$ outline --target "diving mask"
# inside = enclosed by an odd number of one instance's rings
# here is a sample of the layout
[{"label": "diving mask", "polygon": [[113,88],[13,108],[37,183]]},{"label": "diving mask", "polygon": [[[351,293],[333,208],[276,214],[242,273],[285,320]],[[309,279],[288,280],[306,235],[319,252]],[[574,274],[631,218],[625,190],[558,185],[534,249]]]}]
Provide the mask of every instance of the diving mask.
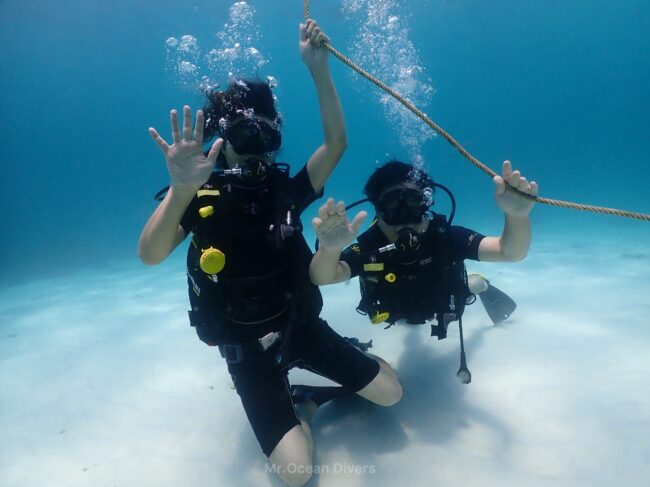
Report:
[{"label": "diving mask", "polygon": [[397,188],[386,193],[380,198],[376,205],[377,211],[387,225],[393,225],[416,224],[421,222],[431,203],[430,200],[424,192],[419,189],[411,188]]},{"label": "diving mask", "polygon": [[231,125],[225,130],[224,135],[236,153],[241,155],[246,154],[258,154],[278,151],[281,145],[281,132],[264,121],[254,118],[246,118]]}]

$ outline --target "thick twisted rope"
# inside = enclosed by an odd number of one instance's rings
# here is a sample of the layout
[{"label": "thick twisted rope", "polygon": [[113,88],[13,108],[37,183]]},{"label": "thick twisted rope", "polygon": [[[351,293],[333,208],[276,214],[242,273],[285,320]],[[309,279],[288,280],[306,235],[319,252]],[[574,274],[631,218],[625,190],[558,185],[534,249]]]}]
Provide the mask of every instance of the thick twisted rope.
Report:
[{"label": "thick twisted rope", "polygon": [[[457,141],[441,127],[432,120],[428,116],[400,94],[380,80],[356,64],[338,51],[328,41],[322,44],[330,53],[359,74],[393,97],[446,140],[464,157],[481,170],[492,177],[498,174],[484,164],[471,154]],[[559,207],[569,208],[603,214],[613,215],[646,221],[650,221],[650,215],[646,214],[604,207],[583,204],[529,195],[507,184],[508,189],[514,191],[527,198],[543,204]],[[304,17],[306,22],[310,17],[310,9],[309,0],[304,0]]]}]

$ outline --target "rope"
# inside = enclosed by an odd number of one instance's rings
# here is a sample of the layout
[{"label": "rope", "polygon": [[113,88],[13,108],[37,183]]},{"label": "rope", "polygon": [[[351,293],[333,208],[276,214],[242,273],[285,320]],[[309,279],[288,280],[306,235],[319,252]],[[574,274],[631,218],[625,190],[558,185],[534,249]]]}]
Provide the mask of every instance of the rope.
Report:
[{"label": "rope", "polygon": [[[324,42],[322,47],[326,48],[330,53],[359,74],[393,97],[451,144],[460,154],[485,173],[492,177],[498,174],[484,164],[471,154],[447,132],[432,120],[428,116],[400,94],[380,80],[353,62],[337,50],[329,42]],[[508,189],[536,202],[552,206],[567,208],[631,218],[650,222],[650,214],[646,214],[604,207],[576,203],[529,195],[507,184]],[[309,0],[304,0],[304,15],[305,23],[310,17],[310,9]]]}]

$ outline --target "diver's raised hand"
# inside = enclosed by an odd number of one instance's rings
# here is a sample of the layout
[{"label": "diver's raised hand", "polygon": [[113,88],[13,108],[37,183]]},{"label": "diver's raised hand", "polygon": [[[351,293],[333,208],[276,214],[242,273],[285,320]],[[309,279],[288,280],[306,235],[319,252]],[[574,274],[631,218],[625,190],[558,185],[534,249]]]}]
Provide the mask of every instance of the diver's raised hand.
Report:
[{"label": "diver's raised hand", "polygon": [[212,146],[207,156],[204,155],[202,146],[203,142],[204,116],[201,110],[197,111],[194,132],[192,128],[191,111],[189,106],[183,106],[183,132],[179,130],[177,110],[171,110],[170,117],[173,144],[169,145],[158,133],[153,127],[149,128],[150,134],[165,156],[168,170],[171,180],[171,185],[178,189],[194,192],[208,180],[213,170],[223,142],[221,138],[217,139]]},{"label": "diver's raised hand", "polygon": [[299,44],[302,60],[310,70],[319,69],[327,66],[328,50],[321,46],[325,42],[330,42],[329,38],[322,32],[316,21],[310,19],[304,24],[300,24],[300,39]]},{"label": "diver's raised hand", "polygon": [[514,191],[508,189],[508,185],[513,187],[524,193],[534,196],[538,195],[538,185],[534,181],[529,183],[525,177],[521,176],[520,171],[513,171],[510,161],[504,161],[502,172],[502,176],[495,176],[494,180],[496,187],[496,191],[495,195],[498,205],[507,215],[514,216],[527,216],[534,205],[534,200],[525,197]]},{"label": "diver's raised hand", "polygon": [[325,204],[320,207],[318,217],[313,218],[312,224],[320,243],[321,248],[329,250],[341,250],[353,242],[363,221],[367,215],[367,212],[362,211],[357,214],[352,222],[348,221],[344,203],[340,200],[336,205],[333,198],[329,198]]}]

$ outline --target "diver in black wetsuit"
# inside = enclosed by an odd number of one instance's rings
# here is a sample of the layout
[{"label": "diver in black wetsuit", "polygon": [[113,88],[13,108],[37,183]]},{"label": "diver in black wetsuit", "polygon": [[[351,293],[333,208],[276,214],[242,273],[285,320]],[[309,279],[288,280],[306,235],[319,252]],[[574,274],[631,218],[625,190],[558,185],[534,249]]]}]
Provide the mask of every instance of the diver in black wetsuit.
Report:
[{"label": "diver in black wetsuit", "polygon": [[[513,171],[509,161],[504,162],[502,176],[495,176],[497,204],[505,214],[505,224],[501,236],[490,237],[460,226],[452,225],[454,210],[448,219],[431,211],[434,188],[439,187],[448,192],[455,207],[453,196],[444,186],[436,184],[426,173],[412,165],[397,161],[390,161],[372,174],[364,188],[368,200],[376,208],[376,221],[357,238],[357,243],[346,248],[354,239],[366,214],[362,211],[349,223],[343,201],[336,204],[331,197],[321,208],[313,223],[320,245],[311,263],[310,274],[313,283],[321,285],[344,281],[356,276],[360,278],[361,296],[358,311],[369,316],[372,322],[394,324],[399,321],[417,325],[433,320],[431,334],[440,338],[446,337],[448,323],[461,319],[465,305],[473,299],[473,292],[485,291],[486,281],[476,277],[470,289],[464,263],[465,259],[499,262],[521,261],[527,254],[531,238],[530,212],[534,202],[508,189],[506,183],[525,193],[536,195],[538,190],[536,182],[529,183],[518,171]],[[460,378],[468,383],[472,378],[467,369]],[[503,316],[495,315],[497,321]]]},{"label": "diver in black wetsuit", "polygon": [[[280,122],[270,87],[265,82],[241,80],[230,84],[226,91],[208,93],[208,107],[197,113],[194,131],[189,107],[184,107],[182,132],[174,109],[171,113],[172,145],[166,143],[154,128],[149,131],[165,156],[171,184],[141,234],[138,251],[145,264],[159,264],[191,233],[192,237],[187,256],[187,276],[191,309],[188,316],[202,341],[220,348],[253,430],[273,469],[288,485],[297,486],[308,482],[312,471],[312,440],[307,418],[297,415],[288,380],[288,370],[295,366],[311,370],[380,405],[389,406],[401,399],[401,386],[394,371],[380,358],[367,356],[333,331],[319,315],[323,303],[318,288],[309,281],[308,270],[312,255],[301,233],[300,215],[309,204],[322,195],[324,185],[347,146],[342,110],[327,65],[327,51],[319,47],[326,38],[313,20],[300,28],[300,50],[318,91],[325,141],[293,177],[289,176],[288,165],[275,162],[275,155],[281,145]],[[206,154],[203,150],[203,142],[219,136]],[[322,404],[323,396],[312,404]]]}]

